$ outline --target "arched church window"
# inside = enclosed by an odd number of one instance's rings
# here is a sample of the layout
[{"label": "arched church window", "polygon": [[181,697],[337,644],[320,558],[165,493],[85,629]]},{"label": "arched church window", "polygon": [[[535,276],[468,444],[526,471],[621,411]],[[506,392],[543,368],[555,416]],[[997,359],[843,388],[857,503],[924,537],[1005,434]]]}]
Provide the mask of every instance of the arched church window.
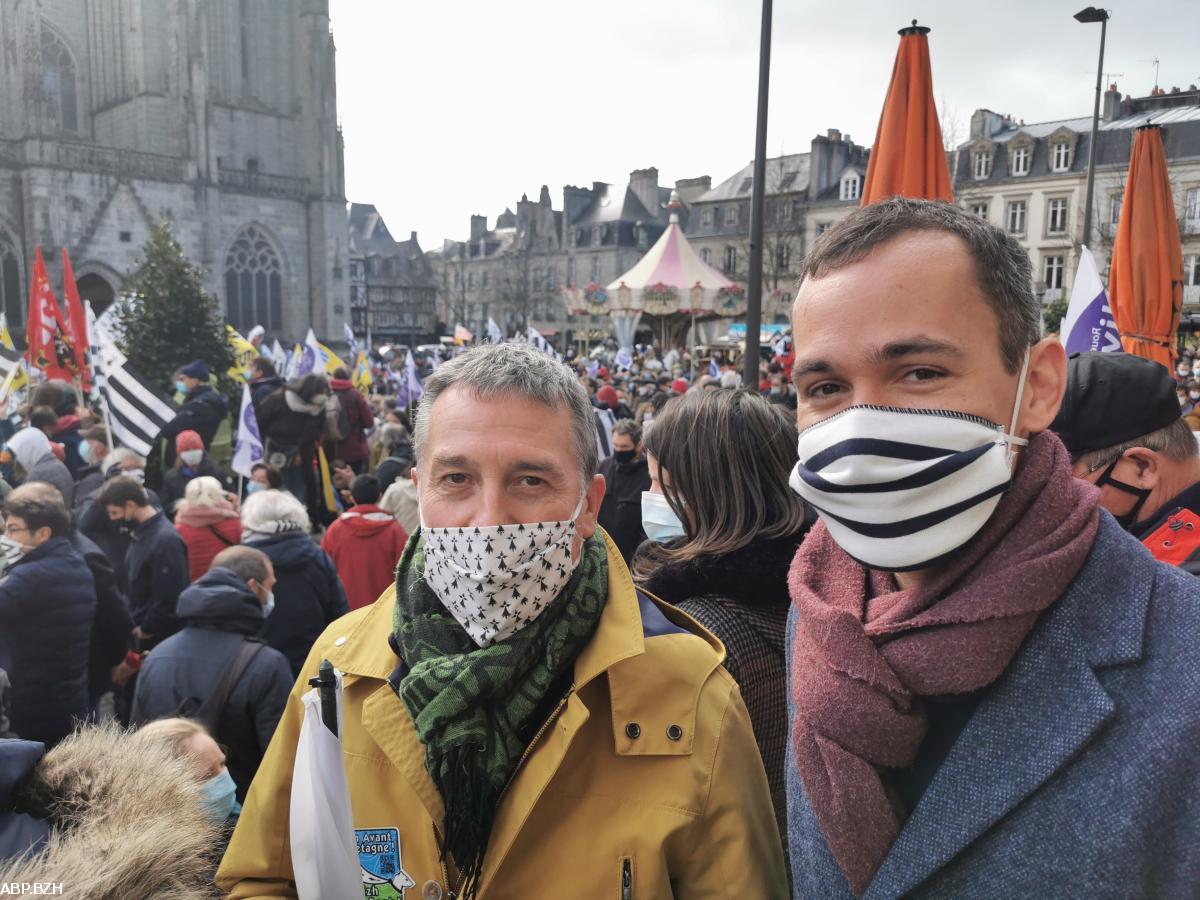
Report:
[{"label": "arched church window", "polygon": [[271,331],[281,328],[282,310],[282,269],[279,256],[270,240],[259,227],[251,225],[242,230],[230,248],[225,261],[225,280],[227,321],[244,334],[258,324]]},{"label": "arched church window", "polygon": [[5,314],[10,327],[21,327],[24,323],[24,299],[21,282],[20,261],[16,243],[5,229],[0,228],[0,308]]},{"label": "arched church window", "polygon": [[52,128],[70,131],[78,131],[78,120],[76,86],[76,68],[75,63],[65,43],[54,31],[43,25],[41,30],[42,96],[44,114],[48,123]]}]

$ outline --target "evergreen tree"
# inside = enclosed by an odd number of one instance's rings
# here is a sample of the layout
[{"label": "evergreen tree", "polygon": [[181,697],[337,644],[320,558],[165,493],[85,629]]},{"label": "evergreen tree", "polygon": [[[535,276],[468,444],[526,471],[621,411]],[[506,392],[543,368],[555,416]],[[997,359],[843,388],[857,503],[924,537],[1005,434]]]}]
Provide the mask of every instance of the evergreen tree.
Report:
[{"label": "evergreen tree", "polygon": [[123,293],[127,298],[118,314],[117,327],[119,345],[133,367],[162,388],[168,389],[179,367],[197,359],[204,360],[223,382],[227,380],[225,373],[234,363],[232,351],[227,338],[225,322],[216,300],[203,290],[201,269],[186,258],[166,221],[152,227],[150,238],[143,247],[137,269],[124,285]]},{"label": "evergreen tree", "polygon": [[1043,310],[1043,317],[1045,333],[1050,334],[1058,333],[1063,319],[1065,317],[1068,307],[1068,301],[1065,299],[1053,300],[1045,306]]}]

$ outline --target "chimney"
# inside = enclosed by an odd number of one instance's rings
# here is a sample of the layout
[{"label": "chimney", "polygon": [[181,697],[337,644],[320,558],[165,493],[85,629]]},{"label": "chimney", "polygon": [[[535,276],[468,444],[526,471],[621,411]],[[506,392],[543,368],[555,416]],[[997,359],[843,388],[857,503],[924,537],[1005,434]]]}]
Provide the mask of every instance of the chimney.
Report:
[{"label": "chimney", "polygon": [[684,204],[688,204],[711,189],[711,176],[705,176],[687,179],[680,179],[675,182],[675,189]]},{"label": "chimney", "polygon": [[487,217],[482,215],[472,215],[470,221],[470,241],[476,241],[483,237],[487,230]]},{"label": "chimney", "polygon": [[978,109],[972,114],[970,127],[969,140],[975,140],[981,138],[990,138],[999,131],[1013,124],[1011,117],[999,114],[987,109]]},{"label": "chimney", "polygon": [[418,235],[417,231],[413,230],[410,234],[410,241],[415,244],[418,243]]},{"label": "chimney", "polygon": [[659,212],[658,183],[658,170],[654,166],[645,169],[635,170],[630,173],[629,188],[653,218],[657,218]]},{"label": "chimney", "polygon": [[1101,110],[1101,119],[1105,122],[1110,122],[1115,120],[1120,117],[1121,94],[1114,82],[1103,95]]}]

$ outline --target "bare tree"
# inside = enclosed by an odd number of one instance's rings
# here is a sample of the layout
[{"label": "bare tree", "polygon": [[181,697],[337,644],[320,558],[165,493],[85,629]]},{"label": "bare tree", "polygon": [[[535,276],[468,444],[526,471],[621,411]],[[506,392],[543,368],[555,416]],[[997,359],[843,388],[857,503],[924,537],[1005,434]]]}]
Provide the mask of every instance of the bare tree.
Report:
[{"label": "bare tree", "polygon": [[[804,222],[796,202],[800,197],[791,183],[785,181],[789,173],[785,170],[785,157],[782,153],[778,158],[768,160],[765,169],[766,176],[763,242],[763,286],[765,291],[775,290],[792,282],[803,256]],[[742,241],[741,253],[744,263],[733,277],[748,279],[750,251],[749,234]]]}]

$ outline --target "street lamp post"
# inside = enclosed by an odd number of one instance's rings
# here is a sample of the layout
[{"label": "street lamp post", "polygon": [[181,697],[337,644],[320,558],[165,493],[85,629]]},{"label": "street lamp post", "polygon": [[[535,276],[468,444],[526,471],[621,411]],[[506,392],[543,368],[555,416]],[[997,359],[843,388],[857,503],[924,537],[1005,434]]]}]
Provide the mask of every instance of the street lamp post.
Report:
[{"label": "street lamp post", "polygon": [[759,382],[759,353],[761,317],[763,252],[763,232],[765,208],[765,169],[772,18],[772,0],[763,0],[761,25],[756,134],[752,184],[749,267],[747,293],[745,354],[743,360],[743,384],[748,389],[757,390]]},{"label": "street lamp post", "polygon": [[1103,72],[1103,64],[1107,22],[1109,18],[1108,10],[1090,6],[1073,15],[1075,19],[1082,23],[1092,23],[1099,22],[1101,26],[1099,57],[1090,143],[1086,185],[1085,204],[1082,242],[1085,246],[1090,245],[1094,190],[1095,164]]}]

